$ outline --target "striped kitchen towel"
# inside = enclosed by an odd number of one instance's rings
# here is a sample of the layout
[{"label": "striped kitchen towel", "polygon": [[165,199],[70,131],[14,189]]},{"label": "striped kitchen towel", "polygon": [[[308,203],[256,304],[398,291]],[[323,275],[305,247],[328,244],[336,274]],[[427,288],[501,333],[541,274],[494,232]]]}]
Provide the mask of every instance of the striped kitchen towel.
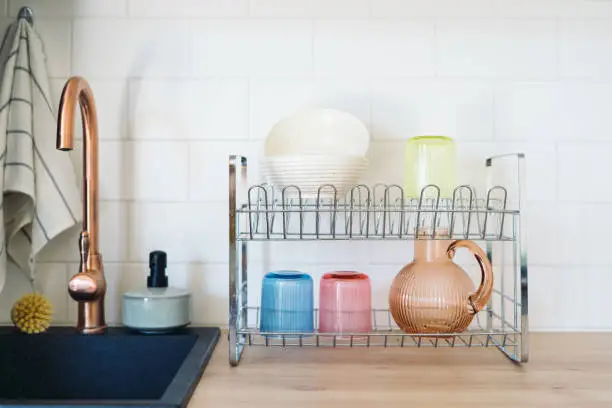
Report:
[{"label": "striped kitchen towel", "polygon": [[0,49],[0,181],[2,191],[0,198],[0,228],[4,229],[0,234],[0,291],[3,287],[6,279],[8,258],[33,282],[37,254],[53,239],[82,220],[81,201],[73,165],[68,154],[55,150],[57,125],[56,116],[50,93],[43,42],[26,19],[19,19],[8,28]]}]

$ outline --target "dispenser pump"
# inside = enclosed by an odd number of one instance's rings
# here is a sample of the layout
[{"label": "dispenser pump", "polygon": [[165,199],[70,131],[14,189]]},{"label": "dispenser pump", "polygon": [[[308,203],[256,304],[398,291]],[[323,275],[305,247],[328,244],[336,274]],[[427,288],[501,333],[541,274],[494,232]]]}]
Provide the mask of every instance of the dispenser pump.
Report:
[{"label": "dispenser pump", "polygon": [[149,261],[150,273],[147,279],[147,286],[150,288],[164,288],[168,287],[168,278],[166,275],[167,257],[165,252],[161,251],[150,251]]},{"label": "dispenser pump", "polygon": [[191,321],[191,293],[185,289],[169,287],[168,277],[166,273],[167,261],[167,253],[156,250],[149,253],[149,266],[150,270],[147,280],[147,287],[125,292],[122,301],[122,322],[124,326],[143,333],[160,333],[169,332],[187,326]]}]

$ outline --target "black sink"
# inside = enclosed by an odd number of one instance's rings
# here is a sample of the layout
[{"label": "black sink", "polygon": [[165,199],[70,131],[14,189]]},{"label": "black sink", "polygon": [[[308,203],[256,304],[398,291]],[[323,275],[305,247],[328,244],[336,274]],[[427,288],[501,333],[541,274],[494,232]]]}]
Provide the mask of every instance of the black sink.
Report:
[{"label": "black sink", "polygon": [[103,335],[80,335],[71,328],[56,328],[39,335],[29,335],[18,333],[11,327],[0,327],[0,405],[59,406],[123,406],[184,407],[191,396],[209,360],[219,337],[219,328],[188,328],[168,334],[138,334],[122,328],[111,328]]}]

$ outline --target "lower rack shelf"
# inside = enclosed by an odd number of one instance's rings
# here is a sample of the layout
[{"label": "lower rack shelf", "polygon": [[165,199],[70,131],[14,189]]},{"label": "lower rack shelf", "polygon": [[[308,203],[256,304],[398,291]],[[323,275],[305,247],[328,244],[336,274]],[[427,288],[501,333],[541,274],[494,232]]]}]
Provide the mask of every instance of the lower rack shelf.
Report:
[{"label": "lower rack shelf", "polygon": [[251,329],[238,331],[238,333],[247,336],[245,345],[254,346],[279,347],[408,347],[485,347],[494,346],[513,347],[517,345],[515,338],[518,332],[482,331],[476,330],[450,334],[408,334],[398,330],[390,331],[375,331],[364,333],[321,333],[317,332],[309,333],[266,333]]},{"label": "lower rack shelf", "polygon": [[[477,318],[467,331],[459,333],[429,334],[411,334],[401,331],[393,321],[388,309],[372,309],[373,323],[372,331],[365,333],[339,333],[319,332],[316,323],[317,314],[315,309],[315,330],[311,332],[294,333],[264,332],[259,329],[259,307],[246,307],[243,313],[247,313],[247,326],[236,330],[242,346],[287,347],[325,347],[329,348],[360,347],[394,347],[473,348],[483,348],[494,347],[500,349],[507,357],[516,362],[521,362],[520,354],[521,334],[520,330],[503,324],[496,327],[483,328]],[[480,313],[486,314],[490,311],[486,309]],[[495,315],[490,313],[496,321]]]}]

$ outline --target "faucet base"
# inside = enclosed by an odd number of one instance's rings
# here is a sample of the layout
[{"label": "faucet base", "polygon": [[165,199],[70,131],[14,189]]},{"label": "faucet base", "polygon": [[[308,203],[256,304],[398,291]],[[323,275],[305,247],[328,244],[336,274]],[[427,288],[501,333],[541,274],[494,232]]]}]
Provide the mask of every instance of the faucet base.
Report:
[{"label": "faucet base", "polygon": [[77,330],[84,334],[97,334],[105,332],[107,328],[107,324],[105,323],[104,310],[104,299],[99,299],[99,300],[87,302],[78,302],[78,311]]},{"label": "faucet base", "polygon": [[108,327],[106,325],[101,327],[88,329],[82,328],[84,329],[76,329],[78,330],[83,334],[101,334],[105,333]]}]

